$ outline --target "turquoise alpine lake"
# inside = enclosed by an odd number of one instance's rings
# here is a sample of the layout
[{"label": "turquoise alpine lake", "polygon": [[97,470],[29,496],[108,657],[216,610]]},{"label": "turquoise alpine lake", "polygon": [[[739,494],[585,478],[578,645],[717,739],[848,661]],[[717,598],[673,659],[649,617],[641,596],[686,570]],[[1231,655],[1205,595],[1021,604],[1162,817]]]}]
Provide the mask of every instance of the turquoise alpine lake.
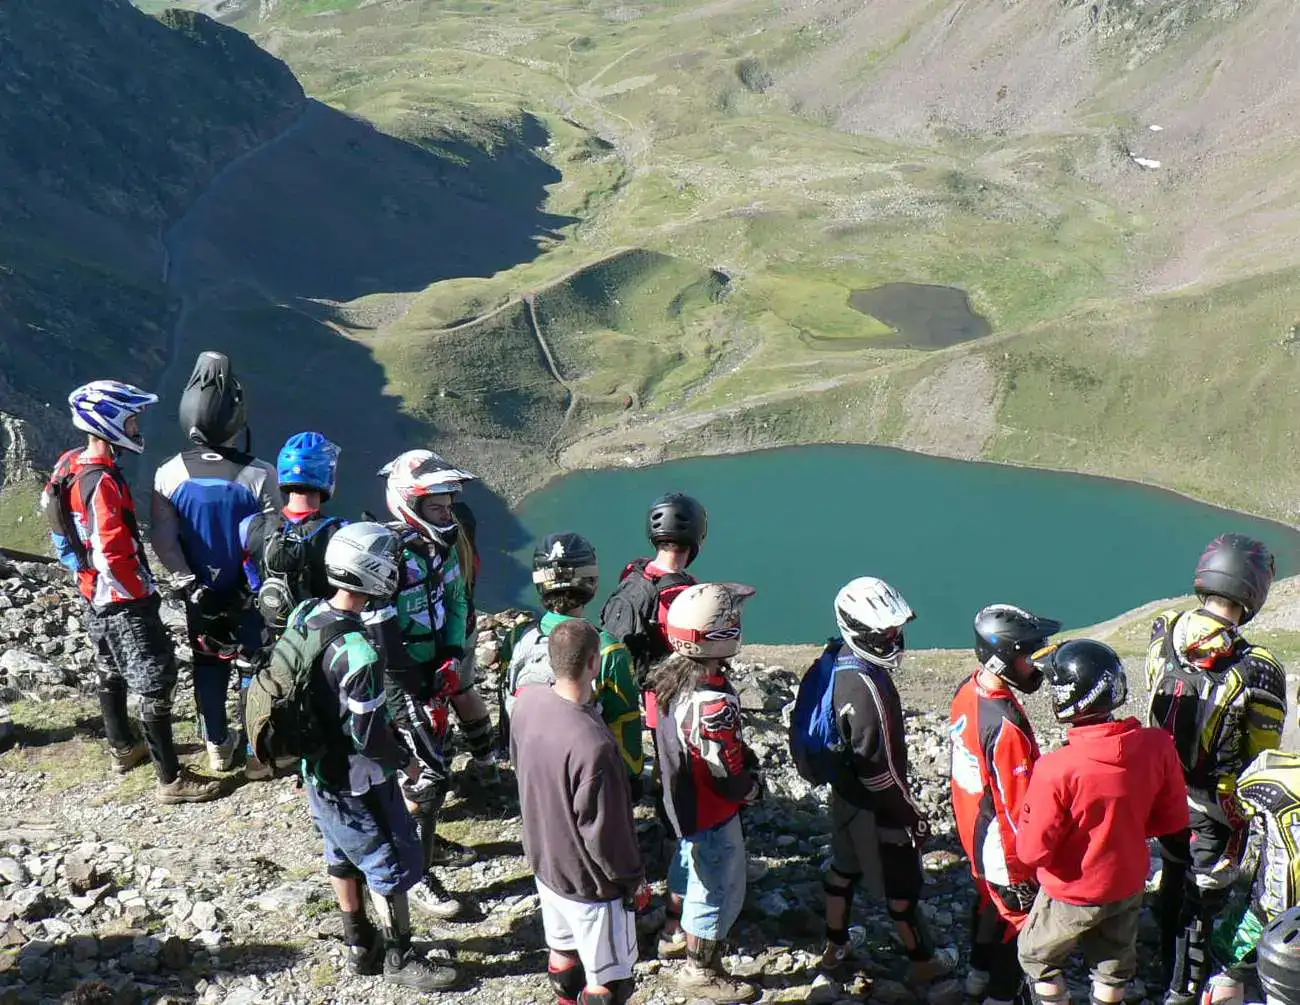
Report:
[{"label": "turquoise alpine lake", "polygon": [[[629,560],[651,553],[644,534],[648,504],[665,491],[684,491],[702,500],[710,516],[707,542],[690,570],[700,578],[745,582],[758,590],[745,609],[744,638],[761,643],[813,642],[834,633],[833,600],[840,586],[857,575],[886,578],[902,592],[918,615],[907,631],[910,648],[968,646],[975,611],[992,602],[1012,602],[1076,627],[1098,622],[1153,600],[1190,593],[1193,568],[1205,545],[1221,532],[1237,531],[1261,538],[1275,551],[1279,577],[1300,569],[1300,532],[1280,524],[1205,505],[1169,492],[1120,481],[999,465],[946,460],[882,447],[808,446],[684,460],[651,467],[585,471],[565,476],[525,499],[515,514],[530,541],[512,553],[522,567],[531,568],[532,544],[550,532],[570,530],[592,540],[600,556],[601,592],[588,612],[595,615]],[[515,599],[521,606],[537,608],[536,594],[522,584]]]}]

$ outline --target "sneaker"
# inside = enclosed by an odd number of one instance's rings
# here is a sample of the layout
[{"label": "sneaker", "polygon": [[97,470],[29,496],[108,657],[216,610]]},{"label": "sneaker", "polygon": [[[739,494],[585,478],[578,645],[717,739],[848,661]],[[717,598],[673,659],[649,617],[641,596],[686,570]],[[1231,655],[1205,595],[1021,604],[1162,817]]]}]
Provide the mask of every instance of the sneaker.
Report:
[{"label": "sneaker", "polygon": [[346,961],[349,972],[357,976],[375,976],[381,973],[383,969],[382,962],[384,947],[384,939],[378,932],[374,932],[369,945],[354,946],[350,945],[346,947]]},{"label": "sneaker", "polygon": [[720,970],[702,967],[689,960],[676,977],[677,987],[693,996],[701,997],[719,1005],[739,1005],[757,1000],[761,993],[753,985],[735,979]]},{"label": "sneaker", "polygon": [[114,772],[120,775],[125,775],[137,766],[149,759],[149,753],[147,745],[142,742],[137,742],[131,746],[120,748],[110,746],[109,751]]},{"label": "sneaker", "polygon": [[472,848],[445,838],[439,835],[435,839],[435,844],[429,865],[447,868],[464,868],[477,862],[479,857],[477,853]]},{"label": "sneaker", "polygon": [[234,756],[238,741],[237,731],[231,730],[228,734],[226,741],[220,744],[209,741],[205,743],[208,760],[209,769],[214,772],[228,772],[233,768]]},{"label": "sneaker", "polygon": [[383,966],[383,979],[390,983],[424,992],[447,990],[456,984],[459,974],[452,968],[435,965],[411,949],[401,952],[394,949],[386,953]]},{"label": "sneaker", "polygon": [[216,798],[220,793],[220,784],[217,780],[205,778],[196,774],[187,767],[182,767],[177,777],[170,783],[159,783],[156,792],[156,798],[160,803],[169,804],[206,802]]},{"label": "sneaker", "polygon": [[917,986],[923,986],[949,976],[952,972],[952,964],[941,955],[937,954],[928,960],[920,961],[914,961],[909,965],[907,975],[907,983]]},{"label": "sneaker", "polygon": [[409,891],[409,902],[435,918],[441,920],[451,920],[461,913],[463,905],[449,893],[440,881],[432,875],[426,875],[423,880]]},{"label": "sneaker", "polygon": [[657,954],[659,958],[668,960],[685,958],[687,949],[685,930],[679,927],[669,935],[661,933],[657,943]]}]

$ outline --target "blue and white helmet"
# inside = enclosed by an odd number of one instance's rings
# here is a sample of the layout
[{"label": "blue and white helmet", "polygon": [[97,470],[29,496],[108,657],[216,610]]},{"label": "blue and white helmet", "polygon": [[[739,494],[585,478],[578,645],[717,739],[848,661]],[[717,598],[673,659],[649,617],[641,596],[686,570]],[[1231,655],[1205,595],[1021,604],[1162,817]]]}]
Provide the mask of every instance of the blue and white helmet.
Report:
[{"label": "blue and white helmet", "polygon": [[139,454],[145,447],[142,433],[128,434],[125,427],[128,419],[141,413],[147,408],[157,403],[158,397],[135,386],[111,380],[94,381],[77,388],[68,397],[74,426],[115,446]]},{"label": "blue and white helmet", "polygon": [[278,456],[277,469],[278,482],[282,489],[303,490],[315,490],[327,499],[333,495],[336,484],[337,467],[340,448],[320,433],[309,431],[292,435],[285,443]]}]

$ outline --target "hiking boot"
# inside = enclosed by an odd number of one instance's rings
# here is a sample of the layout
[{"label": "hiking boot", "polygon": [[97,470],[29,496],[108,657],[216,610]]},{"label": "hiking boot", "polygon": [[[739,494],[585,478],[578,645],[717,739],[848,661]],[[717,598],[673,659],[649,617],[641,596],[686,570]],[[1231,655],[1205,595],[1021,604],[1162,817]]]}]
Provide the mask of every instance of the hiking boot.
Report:
[{"label": "hiking boot", "polygon": [[842,966],[866,963],[870,960],[861,953],[867,942],[867,932],[861,925],[852,925],[847,930],[847,942],[840,944],[828,940],[819,965],[822,970],[833,971]]},{"label": "hiking boot", "polygon": [[170,783],[159,783],[156,792],[156,797],[159,802],[165,804],[192,803],[205,802],[217,798],[220,793],[220,783],[216,780],[199,776],[187,767],[182,767],[176,778]]},{"label": "hiking boot", "polygon": [[446,868],[464,868],[478,861],[479,856],[473,849],[460,843],[449,840],[439,835],[435,837],[434,846],[429,857],[428,865]]},{"label": "hiking boot", "polygon": [[346,950],[346,961],[348,972],[358,976],[376,976],[383,971],[382,961],[385,944],[379,933],[372,931],[371,940],[368,945],[347,945]]},{"label": "hiking boot", "polygon": [[917,986],[923,986],[948,976],[952,973],[952,965],[940,955],[936,954],[927,960],[911,962],[908,968],[907,977],[907,983]]},{"label": "hiking boot", "polygon": [[659,959],[669,960],[686,958],[686,935],[684,930],[679,927],[673,933],[666,935],[661,932],[657,942],[657,954]]},{"label": "hiking boot", "polygon": [[706,999],[720,1005],[738,1005],[755,1001],[761,996],[759,990],[752,985],[732,978],[721,970],[720,966],[704,966],[689,958],[676,978],[676,987],[692,996]]},{"label": "hiking boot", "polygon": [[142,740],[129,746],[119,748],[110,746],[109,752],[113,770],[116,774],[125,775],[137,766],[149,759],[148,747]]},{"label": "hiking boot", "polygon": [[461,913],[463,905],[451,895],[437,878],[430,874],[409,891],[409,899],[412,904],[438,920],[451,920]]},{"label": "hiking boot", "polygon": [[497,749],[484,756],[471,758],[465,767],[461,781],[462,785],[468,783],[470,787],[479,786],[491,788],[501,784],[502,780],[501,770],[505,760]]},{"label": "hiking boot", "polygon": [[234,756],[238,741],[237,731],[230,730],[226,739],[223,743],[219,744],[208,741],[205,744],[207,754],[209,769],[214,772],[227,772],[233,769]]},{"label": "hiking boot", "polygon": [[273,777],[271,765],[265,763],[250,754],[244,766],[244,777],[248,782],[269,780]]},{"label": "hiking boot", "polygon": [[454,968],[435,965],[411,949],[401,951],[395,948],[389,948],[384,957],[383,970],[383,979],[387,982],[422,992],[432,992],[446,990],[455,985],[459,976]]}]

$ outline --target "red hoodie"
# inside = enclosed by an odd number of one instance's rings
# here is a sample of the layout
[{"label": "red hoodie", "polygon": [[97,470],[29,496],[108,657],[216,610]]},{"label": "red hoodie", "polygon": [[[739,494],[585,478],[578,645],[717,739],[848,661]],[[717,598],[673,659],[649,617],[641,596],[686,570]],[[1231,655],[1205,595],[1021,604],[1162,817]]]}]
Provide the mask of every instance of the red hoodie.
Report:
[{"label": "red hoodie", "polygon": [[1036,764],[1020,814],[1017,849],[1021,861],[1036,868],[1040,887],[1055,900],[1078,905],[1097,905],[1128,899],[1144,890],[1149,861],[1146,839],[1174,833],[1188,827],[1187,795],[1182,769],[1170,736],[1162,730],[1142,726],[1132,717],[1123,720],[1070,728],[1067,745],[1042,757]]}]

